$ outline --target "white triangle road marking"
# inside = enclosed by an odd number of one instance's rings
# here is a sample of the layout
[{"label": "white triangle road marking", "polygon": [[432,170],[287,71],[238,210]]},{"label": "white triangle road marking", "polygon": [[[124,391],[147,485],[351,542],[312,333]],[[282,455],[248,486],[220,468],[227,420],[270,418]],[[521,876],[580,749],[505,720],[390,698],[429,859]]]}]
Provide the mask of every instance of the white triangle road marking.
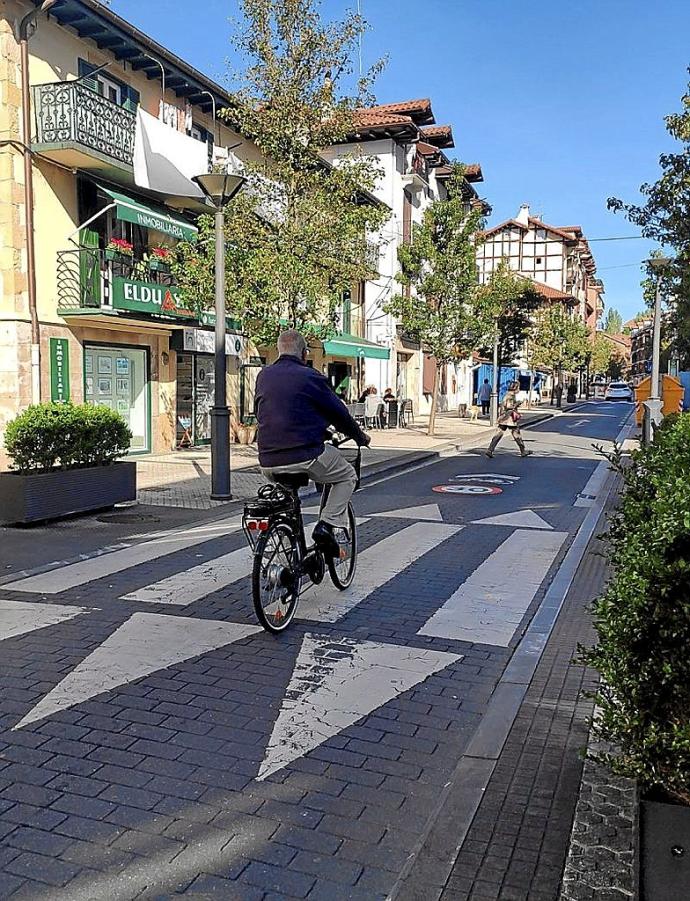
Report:
[{"label": "white triangle road marking", "polygon": [[11,638],[66,621],[86,612],[90,612],[89,608],[63,605],[52,605],[10,600],[0,599],[0,641]]},{"label": "white triangle road marking", "polygon": [[17,729],[78,704],[161,669],[232,643],[261,631],[260,627],[161,614],[135,613],[74,669],[13,728]]},{"label": "white triangle road marking", "polygon": [[278,718],[274,726],[257,779],[262,780],[309,752],[374,710],[423,681],[431,675],[462,659],[459,655],[443,652],[371,642],[355,642],[349,639],[334,640],[307,634],[304,638]]},{"label": "white triangle road marking", "polygon": [[379,517],[405,519],[418,521],[422,520],[439,522],[443,522],[443,518],[440,510],[438,504],[427,504],[429,505],[411,506],[393,510],[374,513],[373,516]]},{"label": "white triangle road marking", "polygon": [[530,509],[526,509],[473,521],[473,524],[508,526],[533,529],[552,530],[552,526],[536,513]]},{"label": "white triangle road marking", "polygon": [[353,586],[341,592],[335,591],[329,580],[311,588],[301,597],[297,614],[298,618],[326,622],[335,622],[364,600],[374,591],[397,576],[422,556],[459,532],[464,526],[442,523],[417,522],[376,543],[358,555],[357,570]]},{"label": "white triangle road marking", "polygon": [[416,634],[452,640],[459,640],[507,647],[516,629],[540,587],[568,534],[564,532],[516,530],[478,567]]}]

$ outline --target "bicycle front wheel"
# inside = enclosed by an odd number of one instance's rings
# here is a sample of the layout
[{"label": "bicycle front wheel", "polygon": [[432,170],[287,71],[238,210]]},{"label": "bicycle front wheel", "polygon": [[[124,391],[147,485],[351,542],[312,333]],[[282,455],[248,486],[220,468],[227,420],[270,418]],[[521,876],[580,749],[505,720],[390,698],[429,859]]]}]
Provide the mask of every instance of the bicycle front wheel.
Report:
[{"label": "bicycle front wheel", "polygon": [[338,558],[328,557],[328,567],[331,580],[337,589],[343,591],[351,585],[355,574],[357,558],[357,546],[356,523],[353,507],[349,503],[348,508],[348,525],[347,529],[334,528],[334,535],[339,545],[340,553]]},{"label": "bicycle front wheel", "polygon": [[270,528],[257,542],[254,558],[252,578],[253,599],[256,615],[263,628],[274,633],[282,632],[291,622],[295,614],[299,598],[300,582],[300,551],[297,537],[292,527],[286,523],[278,523]]}]

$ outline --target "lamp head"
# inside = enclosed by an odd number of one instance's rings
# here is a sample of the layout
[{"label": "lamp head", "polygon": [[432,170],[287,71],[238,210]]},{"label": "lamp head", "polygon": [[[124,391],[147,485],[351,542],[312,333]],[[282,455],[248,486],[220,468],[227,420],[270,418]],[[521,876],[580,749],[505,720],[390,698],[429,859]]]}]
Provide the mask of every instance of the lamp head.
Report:
[{"label": "lamp head", "polygon": [[217,209],[222,208],[241,190],[246,180],[245,176],[227,173],[208,173],[196,176],[192,179]]},{"label": "lamp head", "polygon": [[659,257],[653,257],[646,260],[647,265],[658,274],[663,272],[673,261],[670,257],[661,256]]}]

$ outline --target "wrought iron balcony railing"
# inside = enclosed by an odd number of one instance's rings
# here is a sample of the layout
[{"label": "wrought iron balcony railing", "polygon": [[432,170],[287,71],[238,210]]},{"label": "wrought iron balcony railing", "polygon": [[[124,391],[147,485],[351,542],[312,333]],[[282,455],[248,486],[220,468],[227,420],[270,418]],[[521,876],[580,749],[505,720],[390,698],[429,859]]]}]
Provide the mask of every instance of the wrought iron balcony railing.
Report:
[{"label": "wrought iron balcony railing", "polygon": [[33,96],[37,130],[36,141],[38,145],[69,145],[89,150],[127,167],[132,167],[135,130],[135,113],[107,99],[80,81],[68,81],[33,86]]},{"label": "wrought iron balcony railing", "polygon": [[114,255],[99,249],[82,247],[57,252],[57,277],[58,309],[69,310],[99,308],[110,303],[111,287],[113,278],[127,279],[163,287],[175,287],[176,283],[167,266],[153,258],[137,258]]}]

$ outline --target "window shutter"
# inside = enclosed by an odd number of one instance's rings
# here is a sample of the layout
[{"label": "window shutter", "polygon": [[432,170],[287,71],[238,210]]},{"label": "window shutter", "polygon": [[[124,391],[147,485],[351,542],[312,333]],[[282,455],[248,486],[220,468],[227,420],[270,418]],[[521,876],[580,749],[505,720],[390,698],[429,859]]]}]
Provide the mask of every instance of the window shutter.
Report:
[{"label": "window shutter", "polygon": [[121,90],[123,99],[122,106],[132,112],[135,112],[140,102],[140,92],[128,85],[123,85]]},{"label": "window shutter", "polygon": [[78,60],[78,75],[84,85],[94,91],[100,94],[103,94],[102,84],[95,79],[88,77],[97,67],[80,58]]}]

